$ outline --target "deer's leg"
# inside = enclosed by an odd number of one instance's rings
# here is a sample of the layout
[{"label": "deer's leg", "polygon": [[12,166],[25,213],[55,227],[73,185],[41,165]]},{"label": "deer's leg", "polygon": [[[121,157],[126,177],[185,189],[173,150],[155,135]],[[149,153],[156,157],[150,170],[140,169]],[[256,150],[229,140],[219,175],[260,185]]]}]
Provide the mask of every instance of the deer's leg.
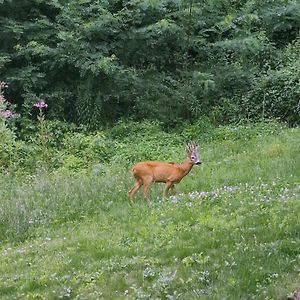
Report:
[{"label": "deer's leg", "polygon": [[176,189],[174,184],[170,187],[172,190],[173,195],[175,198],[176,194]]},{"label": "deer's leg", "polygon": [[146,201],[147,198],[147,195],[150,185],[152,182],[152,177],[146,177],[148,178],[143,178],[143,197]]},{"label": "deer's leg", "polygon": [[133,188],[129,191],[128,195],[129,194],[130,201],[131,199],[132,201],[135,194],[138,190],[140,187],[142,183],[137,179],[135,179],[135,182]]},{"label": "deer's leg", "polygon": [[175,184],[171,183],[173,182],[167,181],[165,184],[163,192],[163,197],[166,197],[170,188],[171,187],[173,187],[171,186]]}]

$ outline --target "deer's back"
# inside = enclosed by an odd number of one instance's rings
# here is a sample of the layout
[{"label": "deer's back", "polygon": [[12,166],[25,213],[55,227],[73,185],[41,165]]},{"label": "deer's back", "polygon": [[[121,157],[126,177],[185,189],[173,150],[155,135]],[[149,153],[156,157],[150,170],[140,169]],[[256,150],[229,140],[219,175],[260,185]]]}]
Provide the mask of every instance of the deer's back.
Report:
[{"label": "deer's back", "polygon": [[178,168],[176,163],[170,162],[144,161],[146,162],[140,162],[134,165],[132,169],[133,175],[137,178],[152,177],[153,182],[154,181],[160,182],[164,182],[171,179],[169,178],[171,177],[178,177],[176,176],[179,172],[179,168]]}]

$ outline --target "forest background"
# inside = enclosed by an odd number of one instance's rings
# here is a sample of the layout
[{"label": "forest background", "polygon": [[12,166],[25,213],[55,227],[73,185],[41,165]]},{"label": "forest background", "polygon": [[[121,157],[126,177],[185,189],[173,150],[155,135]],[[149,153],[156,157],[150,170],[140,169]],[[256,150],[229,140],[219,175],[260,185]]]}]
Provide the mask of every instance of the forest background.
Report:
[{"label": "forest background", "polygon": [[91,130],[114,124],[121,119],[140,121],[145,119],[159,121],[167,131],[185,122],[189,123],[205,118],[216,125],[263,118],[276,118],[292,125],[299,124],[300,64],[300,2],[291,0],[204,0],[200,1],[164,0],[134,0],[130,1],[82,0],[78,1],[60,0],[2,0],[0,6],[0,79],[10,84],[5,93],[6,99],[12,102],[22,117],[19,126],[24,135],[28,133],[33,104],[42,99],[48,103],[47,114],[48,119],[84,124]]}]

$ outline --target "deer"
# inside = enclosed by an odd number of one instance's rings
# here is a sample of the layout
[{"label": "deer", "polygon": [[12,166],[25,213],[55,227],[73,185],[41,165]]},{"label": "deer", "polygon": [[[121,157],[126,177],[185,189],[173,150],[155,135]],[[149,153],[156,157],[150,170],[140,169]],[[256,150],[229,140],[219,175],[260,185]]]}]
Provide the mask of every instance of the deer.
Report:
[{"label": "deer", "polygon": [[143,198],[147,201],[147,195],[150,185],[154,182],[160,182],[165,183],[163,190],[163,198],[166,197],[170,189],[172,190],[174,196],[176,196],[176,191],[175,184],[179,183],[191,170],[194,165],[200,165],[202,162],[200,158],[198,149],[198,145],[194,141],[186,144],[186,150],[187,158],[183,162],[179,164],[172,162],[144,161],[136,163],[132,168],[132,173],[135,179],[133,188],[128,192],[129,198],[132,201],[136,192],[138,191],[141,186],[143,186],[142,193]]}]

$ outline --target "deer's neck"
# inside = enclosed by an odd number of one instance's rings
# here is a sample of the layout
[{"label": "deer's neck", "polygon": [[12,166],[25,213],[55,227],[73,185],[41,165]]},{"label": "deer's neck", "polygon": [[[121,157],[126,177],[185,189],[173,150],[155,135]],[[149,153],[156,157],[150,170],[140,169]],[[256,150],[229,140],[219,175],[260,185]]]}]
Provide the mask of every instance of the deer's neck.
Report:
[{"label": "deer's neck", "polygon": [[183,177],[187,175],[189,173],[193,166],[193,163],[188,159],[187,159],[182,163],[180,165],[180,170],[181,168],[183,175],[182,173]]}]

